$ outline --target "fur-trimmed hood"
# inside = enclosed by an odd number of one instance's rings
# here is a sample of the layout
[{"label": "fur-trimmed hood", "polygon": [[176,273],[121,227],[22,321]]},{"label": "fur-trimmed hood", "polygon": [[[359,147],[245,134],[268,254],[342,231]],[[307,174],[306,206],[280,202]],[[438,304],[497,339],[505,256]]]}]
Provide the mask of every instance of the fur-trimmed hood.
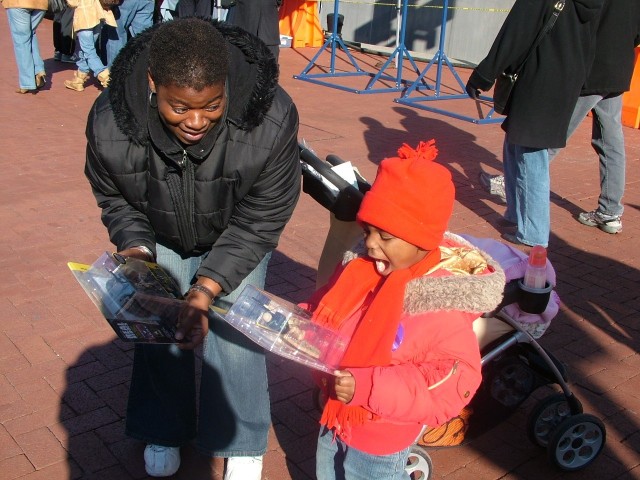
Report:
[{"label": "fur-trimmed hood", "polygon": [[[505,275],[500,265],[493,258],[458,235],[447,232],[440,247],[442,256],[441,262],[424,276],[413,280],[407,284],[404,301],[404,309],[406,313],[413,315],[430,311],[450,311],[454,310],[477,313],[493,311],[502,300],[505,283]],[[366,256],[366,248],[362,240],[354,249],[345,253],[343,260],[343,265],[356,258]]]},{"label": "fur-trimmed hood", "polygon": [[[213,20],[213,24],[222,34],[229,43],[230,57],[230,65],[227,85],[229,96],[226,123],[233,124],[240,129],[249,131],[261,124],[273,101],[278,83],[278,67],[277,62],[264,43],[256,37],[237,27]],[[110,75],[109,98],[118,128],[133,141],[141,145],[149,144],[148,126],[149,92],[147,77],[149,42],[159,24],[133,38],[126,44],[114,61]]]}]

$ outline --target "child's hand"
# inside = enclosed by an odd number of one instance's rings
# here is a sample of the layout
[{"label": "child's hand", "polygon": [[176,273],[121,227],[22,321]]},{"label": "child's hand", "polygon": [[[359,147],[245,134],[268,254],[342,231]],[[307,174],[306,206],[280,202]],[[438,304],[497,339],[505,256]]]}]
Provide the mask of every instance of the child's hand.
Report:
[{"label": "child's hand", "polygon": [[353,398],[355,391],[355,379],[348,370],[338,370],[334,372],[335,378],[334,386],[337,399],[345,404],[350,402]]}]

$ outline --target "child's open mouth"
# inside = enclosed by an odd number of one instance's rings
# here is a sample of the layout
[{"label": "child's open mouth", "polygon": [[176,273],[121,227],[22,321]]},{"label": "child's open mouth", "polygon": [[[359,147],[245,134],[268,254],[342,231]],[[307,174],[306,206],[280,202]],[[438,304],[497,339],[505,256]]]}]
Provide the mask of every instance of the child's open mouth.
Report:
[{"label": "child's open mouth", "polygon": [[382,260],[375,260],[375,262],[376,268],[379,274],[384,275],[387,273],[387,270],[389,266],[388,262],[386,262]]}]

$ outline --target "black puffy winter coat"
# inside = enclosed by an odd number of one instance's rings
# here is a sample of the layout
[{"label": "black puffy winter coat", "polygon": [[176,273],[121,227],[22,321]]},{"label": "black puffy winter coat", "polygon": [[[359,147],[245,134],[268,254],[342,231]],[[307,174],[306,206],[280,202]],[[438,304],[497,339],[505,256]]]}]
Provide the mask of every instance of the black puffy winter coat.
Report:
[{"label": "black puffy winter coat", "polygon": [[[511,96],[509,113],[502,126],[506,133],[507,142],[532,148],[561,148],[565,146],[568,124],[593,60],[595,30],[599,13],[605,0],[567,0],[564,8],[551,31],[543,38],[526,62]],[[488,54],[473,71],[469,83],[483,91],[489,90],[502,71],[514,72],[525,58],[538,33],[552,13],[556,0],[516,0],[497,36]]]},{"label": "black puffy winter coat", "polygon": [[156,109],[150,106],[147,75],[148,47],[154,27],[131,39],[116,59],[111,70],[110,87],[99,96],[90,111],[86,132],[88,142],[85,173],[90,182],[112,242],[121,250],[141,244],[155,251],[156,241],[188,256],[210,252],[197,273],[219,282],[225,294],[231,292],[277,244],[280,235],[292,213],[300,193],[300,170],[298,141],[298,113],[291,99],[277,83],[277,64],[262,41],[239,28],[212,21],[229,42],[231,62],[227,85],[228,101],[224,119],[197,144],[184,148],[164,129]]}]

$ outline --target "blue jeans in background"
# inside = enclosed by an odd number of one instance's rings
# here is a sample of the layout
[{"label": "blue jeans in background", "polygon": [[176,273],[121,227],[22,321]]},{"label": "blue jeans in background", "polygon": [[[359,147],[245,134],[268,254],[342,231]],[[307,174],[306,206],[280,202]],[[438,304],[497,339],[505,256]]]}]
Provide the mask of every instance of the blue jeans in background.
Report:
[{"label": "blue jeans in background", "polygon": [[21,89],[36,90],[35,74],[45,72],[45,66],[40,54],[38,40],[36,34],[36,29],[44,17],[46,11],[23,8],[7,8],[6,11],[13,44],[15,57],[19,76],[19,85]]},{"label": "blue jeans in background", "polygon": [[505,177],[505,189],[507,204],[507,208],[504,216],[506,220],[516,224],[517,228],[515,235],[516,239],[522,243],[530,246],[539,245],[547,247],[550,233],[550,196],[549,155],[547,149],[532,148],[508,143],[505,138],[503,146],[503,165]]},{"label": "blue jeans in background", "polygon": [[117,6],[112,8],[112,10],[116,19],[117,27],[106,26],[104,32],[107,36],[106,50],[108,65],[110,68],[114,59],[127,42],[129,37],[135,36],[153,25],[153,18],[155,5],[154,0],[125,0]]},{"label": "blue jeans in background", "polygon": [[95,77],[107,68],[103,63],[98,54],[95,47],[95,44],[99,36],[102,24],[98,24],[92,29],[86,29],[75,31],[76,39],[80,48],[79,57],[76,63],[78,70],[84,73],[88,73],[93,72]]},{"label": "blue jeans in background", "polygon": [[[621,119],[622,111],[622,93],[613,93],[608,95],[588,95],[579,97],[569,123],[567,138],[571,136],[590,111],[592,112],[592,138],[591,143],[599,158],[600,190],[597,210],[604,214],[614,216],[621,216],[623,212],[622,198],[624,193],[626,161],[623,128]],[[560,149],[553,149],[548,152],[551,161]]]},{"label": "blue jeans in background", "polygon": [[[148,443],[176,447],[184,445],[197,436],[197,447],[203,453],[212,457],[259,456],[265,454],[270,420],[270,408],[264,351],[240,332],[226,322],[210,316],[209,331],[204,343],[198,417],[196,422],[196,398],[195,359],[193,351],[181,350],[174,345],[136,345],[126,421],[126,434]],[[188,289],[204,256],[186,258],[158,243],[157,248],[157,262],[174,277],[183,292]],[[225,305],[233,302],[247,283],[263,289],[270,254],[252,271],[239,287],[227,296],[216,300],[217,304]]]},{"label": "blue jeans in background", "polygon": [[325,427],[321,427],[318,442],[316,457],[316,472],[317,480],[411,480],[405,469],[410,451],[410,447],[396,453],[388,455],[374,455],[363,452],[348,446],[337,437],[334,439],[333,431],[329,430]]}]

